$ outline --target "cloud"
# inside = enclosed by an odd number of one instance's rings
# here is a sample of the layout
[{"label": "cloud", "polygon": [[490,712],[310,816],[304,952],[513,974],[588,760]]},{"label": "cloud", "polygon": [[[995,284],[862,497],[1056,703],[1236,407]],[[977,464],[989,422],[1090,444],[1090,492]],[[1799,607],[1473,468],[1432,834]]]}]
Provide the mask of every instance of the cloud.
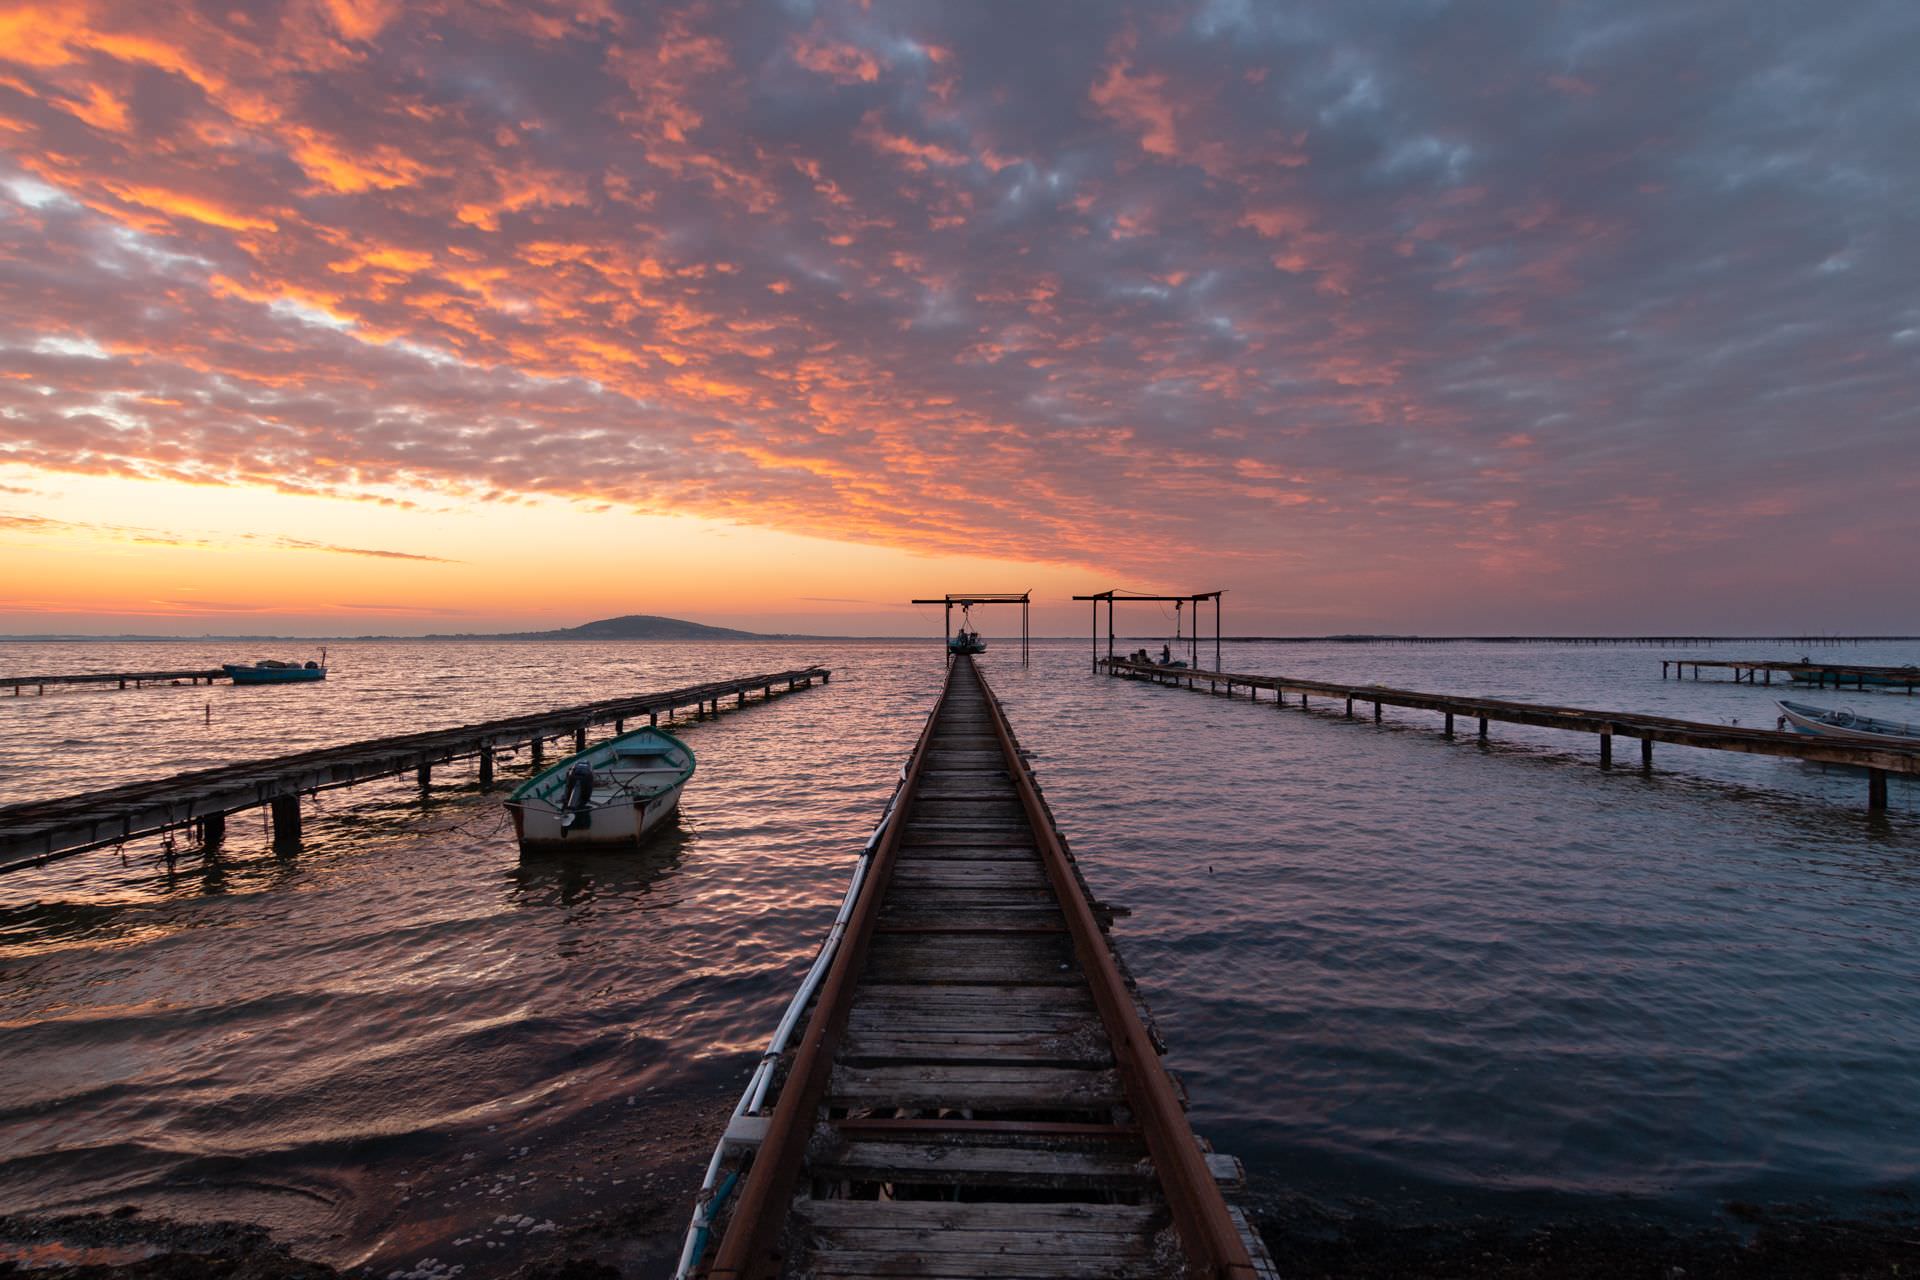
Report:
[{"label": "cloud", "polygon": [[[292,493],[445,492],[500,499],[550,494],[921,550],[1055,561],[1135,580],[1195,564],[1286,579],[1367,564],[1442,601],[1464,584],[1607,582],[1624,539],[1642,566],[1775,556],[1804,582],[1871,509],[1878,539],[1911,536],[1916,388],[1916,106],[1902,54],[1920,46],[1920,10],[1891,1],[1763,22],[1739,7],[1629,4],[1601,12],[1508,1],[1465,17],[1442,7],[809,6],[798,12],[548,3],[447,7],[332,0],[296,7],[42,6],[0,34],[0,460],[33,469],[273,486]],[[432,560],[331,544],[300,549]]]}]

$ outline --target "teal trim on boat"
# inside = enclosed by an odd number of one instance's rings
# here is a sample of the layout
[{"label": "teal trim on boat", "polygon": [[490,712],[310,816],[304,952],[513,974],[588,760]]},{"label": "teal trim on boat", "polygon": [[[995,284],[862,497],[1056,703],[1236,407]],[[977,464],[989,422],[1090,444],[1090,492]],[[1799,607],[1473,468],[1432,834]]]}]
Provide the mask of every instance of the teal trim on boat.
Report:
[{"label": "teal trim on boat", "polygon": [[524,800],[531,797],[538,786],[544,781],[560,775],[576,761],[598,754],[618,754],[608,750],[622,743],[646,737],[665,739],[685,753],[688,760],[687,768],[678,781],[682,785],[693,776],[697,766],[697,758],[690,746],[676,736],[658,727],[648,726],[604,741],[565,758],[526,779],[508,796],[509,802]]}]

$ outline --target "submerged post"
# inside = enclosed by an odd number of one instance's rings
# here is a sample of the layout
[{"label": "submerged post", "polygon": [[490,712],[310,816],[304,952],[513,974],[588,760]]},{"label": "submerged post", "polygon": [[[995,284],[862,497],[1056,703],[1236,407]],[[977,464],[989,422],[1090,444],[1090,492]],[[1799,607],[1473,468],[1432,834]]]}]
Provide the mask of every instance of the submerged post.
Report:
[{"label": "submerged post", "polygon": [[1610,729],[1603,729],[1600,734],[1600,767],[1604,770],[1610,770],[1612,766],[1612,733]]},{"label": "submerged post", "polygon": [[301,827],[302,822],[298,794],[274,796],[270,802],[272,833],[272,843],[275,850],[285,852],[297,850],[301,843],[302,834]]},{"label": "submerged post", "polygon": [[494,749],[490,744],[481,748],[479,756],[479,785],[483,792],[490,791],[494,785]]},{"label": "submerged post", "polygon": [[1870,813],[1882,813],[1888,808],[1888,775],[1884,769],[1870,769],[1869,774],[1869,800],[1868,807]]},{"label": "submerged post", "polygon": [[574,750],[576,754],[586,751],[586,728],[583,726],[576,729],[574,733]]},{"label": "submerged post", "polygon": [[1642,737],[1641,743],[1642,771],[1649,774],[1653,771],[1653,739]]},{"label": "submerged post", "polygon": [[203,847],[210,849],[218,847],[224,840],[226,825],[226,814],[222,812],[213,812],[202,817],[199,821],[200,840]]}]

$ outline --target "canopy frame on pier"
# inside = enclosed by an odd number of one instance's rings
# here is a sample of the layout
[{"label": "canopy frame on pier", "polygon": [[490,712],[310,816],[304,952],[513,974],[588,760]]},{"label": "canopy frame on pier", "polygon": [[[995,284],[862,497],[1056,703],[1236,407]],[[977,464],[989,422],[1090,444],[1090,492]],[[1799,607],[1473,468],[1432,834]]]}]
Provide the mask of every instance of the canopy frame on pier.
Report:
[{"label": "canopy frame on pier", "polygon": [[1215,606],[1215,669],[1221,666],[1221,613],[1223,590],[1176,595],[1160,595],[1132,592],[1119,589],[1109,589],[1101,592],[1071,597],[1076,601],[1092,601],[1092,624],[1093,664],[1097,671],[1101,660],[1099,650],[1099,612],[1102,601],[1107,605],[1107,660],[1114,659],[1114,607],[1117,602],[1136,602],[1192,604],[1194,621],[1193,633],[1190,642],[1190,667],[1199,668],[1199,619],[1201,603],[1211,599]]},{"label": "canopy frame on pier", "polygon": [[977,605],[1019,604],[1021,608],[1021,662],[1023,666],[1029,666],[1031,590],[1018,593],[950,593],[938,598],[915,599],[910,602],[915,605],[942,604],[944,609],[944,628],[946,639],[950,642],[952,633],[951,610],[956,606],[967,608]]}]

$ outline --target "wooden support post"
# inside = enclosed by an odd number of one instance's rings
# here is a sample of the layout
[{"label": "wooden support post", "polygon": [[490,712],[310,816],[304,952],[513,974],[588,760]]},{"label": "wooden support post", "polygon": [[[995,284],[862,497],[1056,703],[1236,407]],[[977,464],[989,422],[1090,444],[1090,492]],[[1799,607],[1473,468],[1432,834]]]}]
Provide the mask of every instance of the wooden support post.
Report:
[{"label": "wooden support post", "polygon": [[1445,720],[1444,735],[1447,739],[1451,739],[1455,737],[1454,718],[1454,714],[1450,712],[1445,714]]},{"label": "wooden support post", "polygon": [[1379,701],[1375,700],[1373,704],[1373,718],[1376,723],[1380,723],[1382,719],[1382,707]]},{"label": "wooden support post", "polygon": [[619,736],[624,735],[625,729],[625,721],[623,717],[621,718],[616,718],[614,723],[615,731],[615,736]]},{"label": "wooden support post", "polygon": [[302,821],[298,794],[274,796],[270,802],[273,847],[278,851],[287,852],[297,850],[301,843],[301,827]]},{"label": "wooden support post", "polygon": [[1354,718],[1353,705],[1354,700],[1351,694],[1346,696],[1345,711],[1345,716],[1348,720]]},{"label": "wooden support post", "polygon": [[574,750],[576,754],[586,751],[587,729],[583,726],[574,730]]},{"label": "wooden support post", "polygon": [[1882,813],[1888,808],[1888,775],[1884,769],[1870,769],[1869,774],[1869,798],[1868,807],[1870,813]]},{"label": "wooden support post", "polygon": [[199,820],[200,840],[202,847],[209,849],[216,848],[223,842],[226,828],[226,815],[223,811],[205,815]]},{"label": "wooden support post", "polygon": [[657,727],[658,723],[658,711],[649,711],[649,727]]},{"label": "wooden support post", "polygon": [[537,734],[532,738],[530,746],[531,760],[536,769],[542,764],[544,753],[544,737]]},{"label": "wooden support post", "polygon": [[1653,740],[1649,738],[1641,738],[1641,749],[1642,771],[1650,775],[1653,770]]},{"label": "wooden support post", "polygon": [[743,688],[737,692],[737,706],[745,707],[746,696]]},{"label": "wooden support post", "polygon": [[1764,673],[1764,684],[1769,685],[1771,684],[1771,669],[1767,669]]},{"label": "wooden support post", "polygon": [[118,688],[122,690],[126,689],[127,685],[127,682],[125,678],[121,678],[118,682]]},{"label": "wooden support post", "polygon": [[1303,690],[1300,696],[1300,705],[1302,710],[1306,710],[1308,706],[1308,694]]},{"label": "wooden support post", "polygon": [[1612,734],[1610,730],[1603,730],[1600,734],[1600,767],[1604,770],[1610,770],[1612,766]]},{"label": "wooden support post", "polygon": [[821,675],[821,680],[823,685],[830,684],[831,675],[831,671],[823,671]]},{"label": "wooden support post", "polygon": [[416,775],[418,786],[423,790],[429,789],[431,781],[431,765],[423,763],[417,766]]},{"label": "wooden support post", "polygon": [[1488,737],[1488,718],[1482,715],[1478,720],[1478,736],[1480,741],[1485,742]]},{"label": "wooden support post", "polygon": [[1662,660],[1662,679],[1664,680],[1668,678],[1668,672],[1669,662],[1666,660]]},{"label": "wooden support post", "polygon": [[489,744],[481,747],[479,755],[479,784],[483,792],[490,791],[494,784],[494,748]]}]

